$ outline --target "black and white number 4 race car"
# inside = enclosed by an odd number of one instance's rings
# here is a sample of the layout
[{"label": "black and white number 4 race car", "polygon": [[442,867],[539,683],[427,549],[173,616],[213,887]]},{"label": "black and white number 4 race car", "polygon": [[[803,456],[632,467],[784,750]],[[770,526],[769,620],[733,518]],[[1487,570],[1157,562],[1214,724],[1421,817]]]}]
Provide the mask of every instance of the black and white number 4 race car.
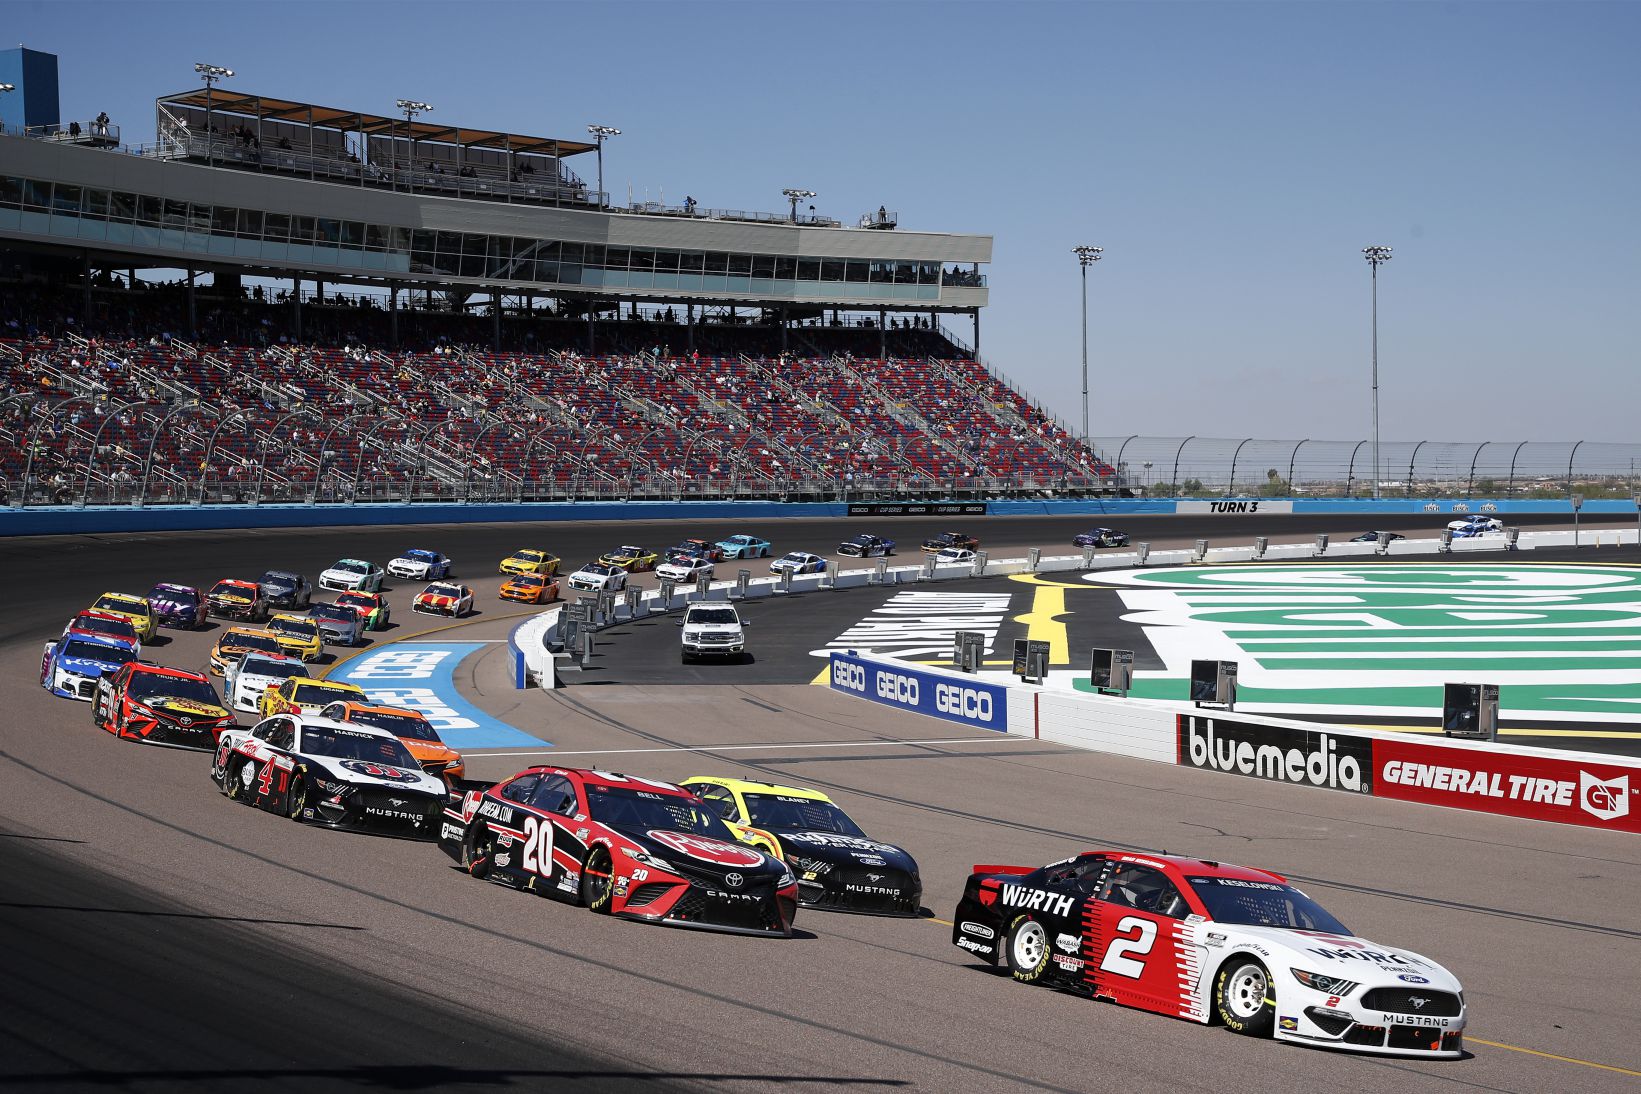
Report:
[{"label": "black and white number 4 race car", "polygon": [[1462,987],[1451,973],[1426,957],[1355,937],[1344,925],[1278,874],[1211,861],[1107,851],[1085,853],[1039,868],[993,865],[975,866],[954,914],[953,944],[991,963],[1002,962],[1021,982],[1053,985],[1126,1005],[1201,1022],[1219,1021],[1236,1033],[1359,1052],[1419,1057],[1461,1057],[1467,1013]]},{"label": "black and white number 4 race car", "polygon": [[248,728],[237,727],[221,735],[211,771],[212,778],[228,798],[311,824],[416,839],[436,839],[449,792],[443,781],[426,773],[401,741],[389,732],[359,723],[344,723],[316,716],[277,715]]}]

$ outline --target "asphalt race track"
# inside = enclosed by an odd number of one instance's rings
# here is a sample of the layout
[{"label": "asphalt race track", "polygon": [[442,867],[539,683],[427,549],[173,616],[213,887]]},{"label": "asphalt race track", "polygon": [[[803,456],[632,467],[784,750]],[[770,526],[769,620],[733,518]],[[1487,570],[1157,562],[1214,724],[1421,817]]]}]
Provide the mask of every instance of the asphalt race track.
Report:
[{"label": "asphalt race track", "polygon": [[[0,918],[8,943],[0,1082],[16,1090],[392,1089],[1005,1090],[1629,1090],[1641,1075],[1641,1021],[1630,986],[1641,976],[1641,849],[1633,837],[1270,785],[1010,739],[879,708],[804,685],[613,684],[543,693],[511,691],[500,649],[464,663],[460,687],[492,714],[555,742],[548,754],[470,754],[470,775],[495,778],[547,756],[667,779],[718,772],[826,788],[874,836],[907,845],[922,863],[928,917],[919,922],[801,912],[798,939],[764,940],[641,926],[470,880],[429,846],[315,830],[232,805],[214,791],[203,755],[120,743],[91,727],[88,705],[53,698],[37,687],[40,642],[101,591],[295,568],[312,575],[341,555],[384,559],[415,543],[444,549],[477,592],[481,614],[440,636],[482,641],[503,637],[522,610],[495,600],[494,562],[513,547],[542,545],[574,564],[624,540],[662,547],[687,533],[681,526],[470,527],[19,539],[0,543],[6,583],[0,650],[8,717],[0,741]],[[1430,954],[1462,977],[1471,1007],[1470,1060],[1436,1063],[1353,1056],[1282,1046],[1014,983],[950,946],[947,917],[972,862],[1040,863],[1095,846],[1175,851],[1286,871],[1361,935]],[[1363,530],[1359,521],[1225,518],[1124,522],[1154,544]],[[1063,544],[1086,521],[994,518],[974,523],[987,548]],[[828,549],[843,531],[872,530],[873,522],[788,522],[762,527],[779,549]],[[173,634],[150,655],[165,664],[199,665],[212,633]],[[448,622],[411,616],[405,586],[391,592],[397,627],[375,637],[389,643]],[[943,521],[876,521],[908,546]],[[711,522],[686,531],[715,537],[742,529]],[[777,625],[758,605],[753,643]]]}]

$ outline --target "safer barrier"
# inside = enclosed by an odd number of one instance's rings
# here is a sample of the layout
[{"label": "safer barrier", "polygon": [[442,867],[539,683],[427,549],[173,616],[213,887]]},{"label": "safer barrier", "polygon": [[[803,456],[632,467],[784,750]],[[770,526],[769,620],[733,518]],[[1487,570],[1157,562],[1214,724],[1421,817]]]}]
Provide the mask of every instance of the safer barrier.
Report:
[{"label": "safer barrier", "polygon": [[[1485,742],[1417,738],[1394,732],[1337,728],[1312,722],[1201,709],[1193,705],[1051,691],[1022,684],[1002,684],[957,672],[883,657],[833,653],[831,688],[879,703],[994,730],[1001,710],[1008,732],[1103,753],[1146,759],[1228,776],[1622,832],[1641,833],[1641,759]],[[991,716],[983,720],[953,712],[954,695],[986,695]],[[966,700],[977,711],[979,699]]]}]

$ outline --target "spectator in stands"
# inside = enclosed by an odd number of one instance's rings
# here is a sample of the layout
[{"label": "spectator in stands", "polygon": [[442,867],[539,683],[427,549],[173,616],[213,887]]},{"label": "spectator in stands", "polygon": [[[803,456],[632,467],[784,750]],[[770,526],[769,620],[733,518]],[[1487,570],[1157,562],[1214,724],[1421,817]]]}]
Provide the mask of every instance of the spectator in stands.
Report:
[{"label": "spectator in stands", "polygon": [[94,122],[96,135],[107,137],[108,131],[110,120],[106,111],[101,111],[97,116]]},{"label": "spectator in stands", "polygon": [[684,200],[684,207],[687,214],[693,216],[697,204],[696,199],[687,194]]},{"label": "spectator in stands", "polygon": [[77,121],[73,121],[69,124],[68,131],[70,137],[77,140],[81,135],[81,127]]}]

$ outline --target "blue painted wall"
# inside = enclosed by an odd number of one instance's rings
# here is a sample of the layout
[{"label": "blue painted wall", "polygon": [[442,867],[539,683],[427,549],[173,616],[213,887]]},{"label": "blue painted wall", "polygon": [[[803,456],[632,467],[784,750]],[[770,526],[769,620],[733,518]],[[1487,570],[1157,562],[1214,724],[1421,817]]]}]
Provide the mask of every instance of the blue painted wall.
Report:
[{"label": "blue painted wall", "polygon": [[[114,507],[0,509],[0,536],[302,527],[384,526],[429,524],[558,521],[704,519],[763,519],[846,516],[843,503],[718,502],[633,502],[458,504],[265,505],[256,507],[223,505],[148,508]],[[1292,502],[1294,514],[1461,514],[1466,513],[1571,515],[1571,503],[1564,499],[1537,500],[1303,499]],[[1173,500],[1095,499],[1085,500],[996,501],[988,505],[992,515],[1101,515],[1174,514]],[[1637,514],[1632,500],[1586,500],[1582,513],[1587,517]]]}]

